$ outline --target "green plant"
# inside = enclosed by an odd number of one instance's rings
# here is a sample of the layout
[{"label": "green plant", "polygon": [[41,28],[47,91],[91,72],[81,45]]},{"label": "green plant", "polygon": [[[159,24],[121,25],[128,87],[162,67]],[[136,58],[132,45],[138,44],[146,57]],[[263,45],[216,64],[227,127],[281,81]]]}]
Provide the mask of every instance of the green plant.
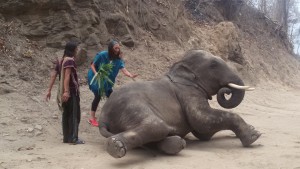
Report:
[{"label": "green plant", "polygon": [[109,75],[112,71],[113,65],[112,63],[107,63],[109,64],[100,64],[99,69],[99,71],[94,75],[93,79],[92,79],[90,84],[93,84],[96,79],[96,82],[98,86],[99,90],[99,93],[100,95],[102,99],[104,95],[105,97],[105,82],[106,82],[112,85],[115,84],[109,79]]}]

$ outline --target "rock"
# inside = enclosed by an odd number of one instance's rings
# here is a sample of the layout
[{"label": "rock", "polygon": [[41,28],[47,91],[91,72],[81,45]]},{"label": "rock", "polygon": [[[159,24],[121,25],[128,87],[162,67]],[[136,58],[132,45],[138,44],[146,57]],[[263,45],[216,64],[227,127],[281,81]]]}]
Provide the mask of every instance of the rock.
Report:
[{"label": "rock", "polygon": [[93,46],[97,45],[100,41],[98,37],[94,32],[93,34],[91,34],[89,35],[87,40],[84,42],[89,46]]},{"label": "rock", "polygon": [[110,15],[105,21],[105,23],[108,33],[112,34],[116,36],[120,36],[121,37],[130,33],[130,32],[128,28],[126,22],[125,24],[125,20],[122,16],[115,14],[114,15]]},{"label": "rock", "polygon": [[32,133],[34,130],[34,128],[30,127],[27,129],[27,132]]},{"label": "rock", "polygon": [[[0,50],[6,49],[5,48],[5,43],[4,39],[0,38]],[[0,17],[1,17],[1,16],[0,15]],[[1,20],[0,19],[0,21],[1,21]]]},{"label": "rock", "polygon": [[241,47],[238,45],[235,46],[231,45],[229,47],[228,59],[241,65],[245,65],[245,58],[244,58],[242,53],[241,51]]},{"label": "rock", "polygon": [[58,39],[60,38],[56,39],[54,38],[50,40],[47,40],[47,44],[46,42],[47,46],[54,48],[63,48],[63,44],[61,40]]},{"label": "rock", "polygon": [[15,90],[11,89],[11,87],[4,86],[0,86],[0,95],[9,94],[9,93],[13,93],[14,91]]},{"label": "rock", "polygon": [[19,120],[24,123],[28,123],[28,118],[24,117],[23,117]]},{"label": "rock", "polygon": [[80,50],[77,55],[77,57],[75,61],[78,66],[80,66],[84,64],[87,60],[88,56],[87,55],[87,50],[83,48],[81,49]]},{"label": "rock", "polygon": [[38,162],[39,161],[48,159],[47,158],[43,157],[37,157]]},{"label": "rock", "polygon": [[12,142],[17,140],[15,139],[17,138],[12,137],[7,137],[4,139]]},{"label": "rock", "polygon": [[54,119],[58,119],[58,116],[57,115],[53,115],[52,118]]},{"label": "rock", "polygon": [[[71,15],[65,11],[58,11],[54,13],[50,12],[50,16],[46,15],[47,16],[37,16],[32,20],[25,20],[26,24],[22,30],[22,34],[29,38],[41,39],[47,41],[47,43],[62,42],[64,41],[66,36],[63,35],[68,34],[68,32],[72,32],[73,34],[77,31],[75,30],[71,30],[74,28],[74,24],[72,21]],[[54,20],[52,19],[55,18]]]},{"label": "rock", "polygon": [[35,146],[36,145],[31,145],[33,146],[24,147],[20,147],[16,150],[18,151],[20,151],[33,150]]},{"label": "rock", "polygon": [[39,136],[43,134],[43,132],[37,131],[35,134],[35,136]]},{"label": "rock", "polygon": [[33,51],[29,49],[27,50],[22,53],[22,57],[27,58],[32,58],[33,54]]},{"label": "rock", "polygon": [[87,60],[89,63],[92,62],[96,54],[100,51],[102,50],[100,49],[103,49],[101,45],[96,45],[98,46],[89,46],[87,50],[87,58],[88,56]]},{"label": "rock", "polygon": [[[93,25],[98,25],[100,22],[99,16],[94,11],[90,10],[91,11],[87,11],[80,14],[82,15],[78,15],[75,19],[75,22],[76,20],[78,24],[83,25],[85,25],[82,27],[86,27],[85,26],[90,24]],[[89,29],[92,27],[87,28]]]},{"label": "rock", "polygon": [[126,35],[121,41],[121,45],[122,43],[123,45],[131,48],[134,47],[135,44],[133,39],[130,35]]},{"label": "rock", "polygon": [[[49,36],[49,38],[47,38],[46,43],[47,46],[54,48],[64,49],[66,43],[71,40],[76,42],[80,42],[80,40],[76,37],[80,36],[75,32],[71,31],[70,32],[66,32],[62,33]],[[64,40],[61,39],[66,39]]]},{"label": "rock", "polygon": [[5,19],[1,13],[0,14],[0,21],[3,22],[5,21]]},{"label": "rock", "polygon": [[[67,10],[71,9],[72,5],[69,1],[70,0],[45,0],[47,1],[41,0],[21,0],[23,1],[9,0],[11,1],[6,1],[0,2],[0,13],[3,13],[13,15],[18,15],[30,12],[34,12],[37,13],[41,11],[49,10],[51,9],[56,11],[61,10]],[[36,8],[36,10],[32,11],[32,7],[34,7],[35,6],[40,8]]]},{"label": "rock", "polygon": [[152,30],[158,30],[160,28],[160,24],[158,20],[153,16],[150,15],[147,21],[147,26]]},{"label": "rock", "polygon": [[0,124],[3,125],[7,125],[7,123],[5,122],[1,122]]},{"label": "rock", "polygon": [[36,125],[35,128],[36,129],[40,131],[43,129],[41,125]]}]

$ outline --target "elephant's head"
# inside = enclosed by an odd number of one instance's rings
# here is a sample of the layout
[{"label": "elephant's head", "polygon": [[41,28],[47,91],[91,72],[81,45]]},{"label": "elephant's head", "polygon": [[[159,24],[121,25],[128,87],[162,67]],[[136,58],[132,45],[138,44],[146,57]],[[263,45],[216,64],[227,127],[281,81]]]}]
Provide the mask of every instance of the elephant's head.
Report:
[{"label": "elephant's head", "polygon": [[[167,75],[170,79],[176,83],[179,83],[190,86],[194,86],[200,90],[204,90],[210,100],[213,95],[217,94],[217,98],[218,102],[222,107],[227,108],[233,108],[239,105],[243,99],[246,90],[253,90],[248,86],[244,86],[243,82],[229,67],[222,59],[215,56],[208,52],[200,50],[192,50],[187,52],[182,60],[174,64],[171,68]],[[224,94],[231,95],[227,100]]]}]

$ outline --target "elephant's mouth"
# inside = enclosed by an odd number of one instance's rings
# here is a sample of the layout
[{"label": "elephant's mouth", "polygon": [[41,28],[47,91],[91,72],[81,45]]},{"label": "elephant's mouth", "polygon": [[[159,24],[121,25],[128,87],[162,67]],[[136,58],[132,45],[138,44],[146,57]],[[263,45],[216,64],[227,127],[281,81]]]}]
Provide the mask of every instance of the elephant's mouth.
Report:
[{"label": "elephant's mouth", "polygon": [[244,97],[245,91],[251,91],[256,89],[249,86],[239,85],[232,83],[228,83],[226,87],[223,87],[218,91],[217,96],[217,100],[220,106],[221,106],[224,108],[230,109],[235,107],[239,105],[242,101]]}]

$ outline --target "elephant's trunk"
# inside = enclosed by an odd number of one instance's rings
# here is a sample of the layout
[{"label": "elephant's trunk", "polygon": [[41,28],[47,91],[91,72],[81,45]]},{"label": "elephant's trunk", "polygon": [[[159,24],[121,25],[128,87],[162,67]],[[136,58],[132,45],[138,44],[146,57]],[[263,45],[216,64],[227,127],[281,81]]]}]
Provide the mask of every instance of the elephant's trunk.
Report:
[{"label": "elephant's trunk", "polygon": [[[235,107],[239,105],[242,101],[244,97],[245,91],[244,89],[238,89],[228,86],[220,89],[217,94],[217,100],[220,106],[222,106],[224,108],[230,109]],[[234,83],[241,86],[244,86],[244,82],[243,84],[242,80],[237,81],[239,82]],[[224,94],[231,95],[230,98],[227,99]]]}]

